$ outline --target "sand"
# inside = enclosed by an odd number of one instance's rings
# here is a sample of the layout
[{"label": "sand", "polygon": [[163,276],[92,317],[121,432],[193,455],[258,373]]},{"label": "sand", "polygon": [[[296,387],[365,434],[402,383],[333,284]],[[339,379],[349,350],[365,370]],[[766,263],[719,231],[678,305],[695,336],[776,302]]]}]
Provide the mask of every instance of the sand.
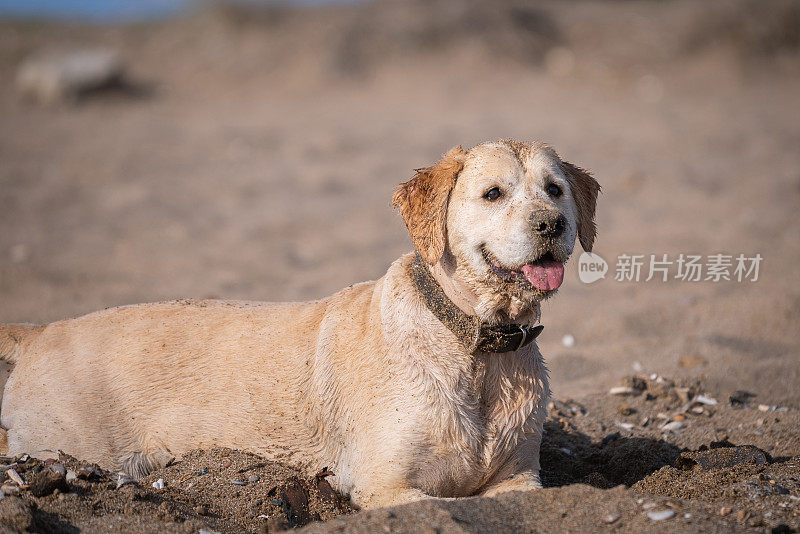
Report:
[{"label": "sand", "polygon": [[[95,93],[75,103],[45,106],[21,100],[10,83],[0,85],[0,322],[47,322],[115,305],[180,298],[304,300],[322,297],[355,282],[380,277],[395,258],[412,248],[402,223],[388,204],[393,187],[452,146],[503,137],[546,140],[567,160],[592,170],[602,185],[595,252],[610,263],[605,280],[582,284],[573,259],[557,296],[543,305],[544,332],[537,340],[548,362],[556,400],[542,454],[543,492],[415,504],[312,523],[307,529],[439,531],[635,530],[718,531],[798,528],[800,332],[800,226],[795,215],[800,200],[798,10],[794,2],[678,2],[545,2],[534,8],[414,2],[409,9],[398,3],[254,12],[217,8],[162,22],[116,27],[0,22],[0,78],[11,81],[20,62],[40,50],[89,45],[117,49],[127,68],[128,89]],[[188,505],[205,496],[168,483],[186,464],[158,474],[167,481],[168,511],[159,519],[156,503],[135,504],[133,517],[113,502],[130,489],[106,489],[114,481],[94,482],[99,497],[78,496],[72,509],[57,497],[34,497],[23,492],[17,511],[21,518],[46,513],[63,531],[99,529],[132,520],[158,531],[207,527],[228,533],[263,528],[249,513],[258,496],[218,481],[220,494],[207,497],[233,503],[209,520]],[[632,282],[613,280],[619,255],[718,255],[763,256],[758,281],[685,281],[674,279]],[[714,442],[755,446],[771,457],[768,464],[685,471],[677,459]],[[649,378],[653,373],[719,401],[701,414],[679,412],[686,402]],[[639,373],[667,394],[612,397],[607,390]],[[664,437],[660,415],[685,415],[685,427]],[[654,523],[647,513],[675,509],[675,516]],[[212,467],[219,452],[197,452]],[[159,496],[158,491],[144,483],[138,491]]]},{"label": "sand", "polygon": [[[631,396],[596,395],[583,402],[553,400],[541,453],[543,490],[531,492],[515,492],[494,498],[438,499],[357,514],[325,481],[325,472],[306,480],[298,469],[268,461],[249,453],[224,449],[194,452],[138,481],[120,480],[120,475],[63,455],[55,464],[24,457],[0,459],[4,466],[12,466],[27,484],[19,487],[7,482],[3,487],[10,495],[0,501],[0,520],[37,531],[78,529],[82,532],[196,532],[202,529],[227,533],[272,532],[303,526],[314,532],[434,531],[455,532],[530,532],[615,530],[630,532],[654,529],[661,522],[673,532],[729,532],[800,527],[800,456],[796,452],[800,446],[798,411],[763,411],[754,406],[703,396],[705,404],[693,401],[703,384],[676,384],[663,377],[641,378],[643,389]],[[65,476],[50,475],[62,465]],[[67,483],[70,472],[79,476]],[[49,487],[40,482],[47,474]]]}]

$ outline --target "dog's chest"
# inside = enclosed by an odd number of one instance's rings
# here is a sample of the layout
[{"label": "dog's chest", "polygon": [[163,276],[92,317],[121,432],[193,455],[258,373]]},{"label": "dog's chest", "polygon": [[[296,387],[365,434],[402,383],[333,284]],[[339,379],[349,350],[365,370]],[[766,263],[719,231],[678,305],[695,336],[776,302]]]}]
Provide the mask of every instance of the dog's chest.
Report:
[{"label": "dog's chest", "polygon": [[529,418],[539,405],[541,393],[528,371],[519,365],[503,365],[504,362],[490,360],[504,357],[483,355],[475,358],[469,370],[463,374],[450,391],[442,390],[434,401],[436,419],[424,441],[426,445],[419,450],[410,475],[416,486],[433,495],[458,496],[474,494],[499,468],[530,430]]}]

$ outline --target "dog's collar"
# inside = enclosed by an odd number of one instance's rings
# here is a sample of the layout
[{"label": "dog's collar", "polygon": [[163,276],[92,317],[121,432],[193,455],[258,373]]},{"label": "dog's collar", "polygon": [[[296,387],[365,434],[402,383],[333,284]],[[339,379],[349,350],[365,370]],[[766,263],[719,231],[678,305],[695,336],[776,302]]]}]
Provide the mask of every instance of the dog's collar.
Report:
[{"label": "dog's collar", "polygon": [[478,317],[466,314],[449,299],[430,271],[424,259],[417,253],[409,268],[409,274],[417,290],[425,302],[428,308],[448,329],[452,331],[470,353],[477,351],[489,353],[500,353],[516,351],[532,342],[543,331],[544,325],[535,326],[512,324],[491,325],[487,323],[482,323]]}]

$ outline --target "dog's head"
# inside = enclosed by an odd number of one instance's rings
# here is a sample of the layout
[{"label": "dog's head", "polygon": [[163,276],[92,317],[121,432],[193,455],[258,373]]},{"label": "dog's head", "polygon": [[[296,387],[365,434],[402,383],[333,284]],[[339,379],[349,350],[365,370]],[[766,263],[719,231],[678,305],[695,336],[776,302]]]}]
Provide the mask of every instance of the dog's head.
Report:
[{"label": "dog's head", "polygon": [[485,320],[519,319],[538,312],[538,302],[554,294],[563,281],[564,267],[577,237],[585,251],[591,251],[596,233],[594,218],[599,185],[589,173],[559,158],[555,151],[543,143],[523,143],[512,140],[482,143],[466,152],[460,147],[451,148],[434,166],[419,169],[411,180],[400,185],[393,197],[393,204],[400,212],[417,249],[429,264],[441,263],[446,273],[471,290],[477,298],[476,312]]}]

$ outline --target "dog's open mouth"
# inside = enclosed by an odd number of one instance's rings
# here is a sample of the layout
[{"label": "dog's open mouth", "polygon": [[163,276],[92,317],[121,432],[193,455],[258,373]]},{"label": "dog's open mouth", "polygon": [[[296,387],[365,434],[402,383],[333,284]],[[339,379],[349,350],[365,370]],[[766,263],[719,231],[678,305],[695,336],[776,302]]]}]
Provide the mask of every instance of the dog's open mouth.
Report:
[{"label": "dog's open mouth", "polygon": [[553,291],[560,287],[563,281],[564,273],[564,263],[557,260],[551,252],[547,252],[534,261],[525,264],[515,268],[504,266],[490,253],[484,249],[483,252],[484,258],[495,274],[504,281],[530,285],[541,291]]}]

